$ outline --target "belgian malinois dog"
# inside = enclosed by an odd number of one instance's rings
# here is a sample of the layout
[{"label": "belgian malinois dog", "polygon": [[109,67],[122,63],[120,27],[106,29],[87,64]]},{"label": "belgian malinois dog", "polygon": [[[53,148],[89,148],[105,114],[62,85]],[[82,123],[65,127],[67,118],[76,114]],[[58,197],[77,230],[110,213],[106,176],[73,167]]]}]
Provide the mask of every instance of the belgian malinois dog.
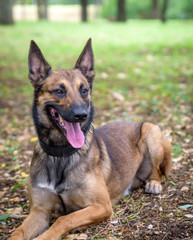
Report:
[{"label": "belgian malinois dog", "polygon": [[[98,128],[93,133],[92,124],[94,111],[91,99],[91,95],[94,76],[94,58],[90,39],[89,39],[77,61],[74,68],[70,70],[62,70],[54,71],[45,59],[38,46],[32,40],[29,52],[29,78],[34,88],[33,118],[39,140],[35,146],[30,169],[29,191],[30,207],[30,213],[21,226],[14,231],[9,240],[26,240],[30,239],[43,240],[57,240],[71,230],[111,218],[112,214],[112,204],[117,203],[122,196],[127,195],[129,191],[139,187],[144,184],[146,193],[160,194],[162,190],[161,184],[163,176],[167,176],[171,167],[171,144],[162,134],[159,127],[149,122],[118,122],[110,123]],[[49,229],[49,222],[52,212],[58,209],[62,210],[62,216],[57,219]]]}]

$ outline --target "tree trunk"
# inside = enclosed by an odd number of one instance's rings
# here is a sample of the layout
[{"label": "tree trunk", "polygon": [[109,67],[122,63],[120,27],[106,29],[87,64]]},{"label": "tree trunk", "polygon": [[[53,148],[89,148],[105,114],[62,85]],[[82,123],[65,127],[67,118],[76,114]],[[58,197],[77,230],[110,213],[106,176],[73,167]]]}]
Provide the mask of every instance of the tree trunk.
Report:
[{"label": "tree trunk", "polygon": [[87,20],[87,8],[88,0],[80,0],[81,6],[81,18],[82,22],[86,22]]},{"label": "tree trunk", "polygon": [[117,21],[126,21],[126,4],[125,0],[118,0],[118,8],[117,17]]},{"label": "tree trunk", "polygon": [[96,19],[99,18],[100,8],[101,3],[102,4],[101,0],[96,0],[94,1],[96,8],[95,13],[95,17]]},{"label": "tree trunk", "polygon": [[12,5],[12,0],[0,0],[0,24],[13,24],[13,20]]},{"label": "tree trunk", "polygon": [[166,13],[168,6],[169,0],[163,0],[163,3],[161,11],[161,20],[163,23],[166,22]]},{"label": "tree trunk", "polygon": [[152,0],[152,19],[158,19],[159,17],[158,1],[159,0]]},{"label": "tree trunk", "polygon": [[38,18],[41,19],[47,19],[48,17],[48,0],[37,0],[38,14]]}]

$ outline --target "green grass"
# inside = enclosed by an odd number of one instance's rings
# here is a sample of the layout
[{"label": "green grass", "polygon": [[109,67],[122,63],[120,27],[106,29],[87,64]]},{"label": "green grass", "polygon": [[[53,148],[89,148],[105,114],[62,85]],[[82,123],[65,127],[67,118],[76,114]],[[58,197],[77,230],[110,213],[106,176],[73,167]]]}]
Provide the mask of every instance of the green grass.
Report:
[{"label": "green grass", "polygon": [[[95,97],[99,105],[105,102],[101,97],[113,91],[119,91],[129,100],[142,99],[151,104],[152,99],[155,102],[164,97],[175,104],[182,100],[186,102],[193,100],[193,80],[192,82],[193,72],[192,64],[193,56],[193,30],[192,32],[193,21],[170,21],[164,25],[158,21],[145,21],[135,20],[129,21],[125,24],[119,23],[112,23],[102,20],[95,22],[91,22],[87,24],[77,23],[53,22],[19,22],[12,26],[0,26],[0,83],[1,85],[0,98],[14,98],[18,93],[27,96],[32,96],[32,88],[27,78],[28,71],[27,66],[27,58],[30,40],[33,39],[37,42],[47,59],[54,69],[73,67],[85,43],[89,37],[92,37],[95,57],[96,78],[95,81]],[[107,78],[103,79],[100,74],[104,72],[108,74]],[[125,73],[125,78],[118,78],[118,73]],[[184,82],[187,85],[183,87]]]}]

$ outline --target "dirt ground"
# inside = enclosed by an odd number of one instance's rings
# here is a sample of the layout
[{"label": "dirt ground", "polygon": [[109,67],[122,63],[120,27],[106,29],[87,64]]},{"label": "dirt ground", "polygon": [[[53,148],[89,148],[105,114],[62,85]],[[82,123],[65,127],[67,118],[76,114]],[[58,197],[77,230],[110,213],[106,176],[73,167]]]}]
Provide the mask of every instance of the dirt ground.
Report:
[{"label": "dirt ground", "polygon": [[[114,219],[74,232],[69,235],[64,239],[107,239],[111,240],[118,239],[135,239],[140,240],[144,239],[163,240],[193,239],[193,193],[192,189],[193,185],[192,181],[193,163],[193,145],[192,141],[193,129],[192,120],[189,116],[185,116],[181,125],[177,125],[175,120],[163,108],[161,116],[149,116],[149,120],[162,122],[162,119],[168,119],[168,123],[162,127],[165,134],[171,140],[174,147],[173,156],[173,166],[172,171],[169,177],[163,184],[163,193],[159,195],[144,194],[144,189],[139,189],[121,200],[119,204],[113,207],[114,211]],[[31,117],[30,102],[26,101],[22,98],[14,101],[1,102],[1,110],[0,115],[1,119],[0,160],[0,187],[1,191],[0,196],[0,239],[3,240],[7,239],[16,227],[19,226],[29,211],[28,198],[26,188],[26,182],[28,177],[30,160],[32,155],[33,144],[37,140]],[[99,125],[110,120],[116,120],[118,115],[121,116],[125,103],[120,103],[112,98],[116,106],[110,118],[107,109],[100,109],[96,108],[96,119],[95,124]],[[130,109],[142,116],[148,116],[147,109],[140,111],[140,103],[130,103]],[[191,106],[181,106],[190,113],[192,111]]]}]

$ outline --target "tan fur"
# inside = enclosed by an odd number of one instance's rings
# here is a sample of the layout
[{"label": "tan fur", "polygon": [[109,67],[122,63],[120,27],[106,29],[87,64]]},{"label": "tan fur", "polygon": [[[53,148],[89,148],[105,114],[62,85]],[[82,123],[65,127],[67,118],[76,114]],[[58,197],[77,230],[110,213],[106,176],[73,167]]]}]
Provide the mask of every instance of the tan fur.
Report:
[{"label": "tan fur", "polygon": [[[77,211],[61,217],[45,232],[36,239],[40,240],[51,239],[55,240],[60,238],[64,234],[70,230],[107,219],[112,216],[112,209],[111,202],[116,203],[122,195],[127,185],[133,181],[133,187],[135,184],[135,174],[138,169],[137,179],[144,180],[148,179],[146,185],[146,189],[148,192],[157,193],[161,192],[161,179],[164,174],[168,174],[171,166],[171,146],[168,140],[162,135],[160,130],[157,126],[147,122],[142,125],[141,136],[137,147],[134,146],[130,156],[128,156],[129,169],[125,168],[125,165],[119,167],[120,169],[122,178],[117,177],[116,175],[110,174],[111,170],[111,162],[107,151],[108,147],[104,143],[102,139],[100,139],[100,150],[94,143],[88,159],[94,159],[94,164],[93,169],[86,174],[83,178],[77,179],[79,174],[80,169],[72,174],[71,181],[85,181],[81,183],[84,187],[72,191],[69,196],[64,193],[64,198],[66,198],[65,204],[76,206]],[[31,196],[31,209],[30,214],[21,226],[13,234],[10,240],[14,240],[25,239],[33,237],[33,233],[37,228],[39,233],[43,232],[48,225],[48,220],[52,212],[57,204],[61,204],[58,196],[48,189],[36,189],[33,193],[33,189],[29,186],[29,192]],[[145,163],[143,167],[143,172],[140,172],[145,154],[148,154],[150,158],[150,165]],[[85,148],[93,141],[93,137],[90,133]],[[100,162],[100,153],[102,150],[105,161]],[[132,129],[125,129],[125,134],[131,134]],[[111,129],[115,135],[120,133],[115,129]],[[164,163],[164,172],[161,172],[160,168]],[[116,140],[111,144],[116,146]],[[63,192],[60,196],[63,197]]]},{"label": "tan fur", "polygon": [[[68,161],[72,164],[78,163],[78,167],[71,169],[65,177],[66,177],[60,192],[59,185],[57,190],[52,181],[48,184],[44,178],[46,171],[42,166],[48,159],[53,165],[56,161],[65,161],[65,159],[56,159],[50,156],[47,156],[38,143],[36,144],[30,170],[29,192],[30,204],[30,213],[21,226],[15,230],[9,240],[59,240],[61,236],[74,229],[108,219],[113,216],[112,205],[118,202],[121,197],[130,190],[137,188],[144,184],[146,192],[157,194],[161,193],[162,189],[161,183],[164,175],[167,176],[171,168],[171,143],[163,136],[159,127],[149,122],[137,123],[118,122],[105,125],[95,130],[94,134],[88,132],[85,144],[79,151],[70,156]],[[47,78],[38,97],[38,105],[41,117],[48,126],[50,121],[42,109],[46,101],[54,101],[64,109],[68,109],[72,103],[80,103],[91,99],[91,92],[86,99],[81,98],[79,92],[80,85],[83,84],[88,87],[88,82],[78,69],[53,71],[51,75]],[[69,214],[59,217],[49,229],[49,222],[52,212],[59,209],[62,210],[64,205],[68,210]],[[65,98],[59,99],[49,92],[57,87],[62,83],[67,90],[67,94]],[[37,169],[42,175],[41,181],[34,186],[33,175],[36,174]],[[58,130],[53,130],[49,138],[53,141],[56,137],[63,141],[62,136],[58,135]]]}]

